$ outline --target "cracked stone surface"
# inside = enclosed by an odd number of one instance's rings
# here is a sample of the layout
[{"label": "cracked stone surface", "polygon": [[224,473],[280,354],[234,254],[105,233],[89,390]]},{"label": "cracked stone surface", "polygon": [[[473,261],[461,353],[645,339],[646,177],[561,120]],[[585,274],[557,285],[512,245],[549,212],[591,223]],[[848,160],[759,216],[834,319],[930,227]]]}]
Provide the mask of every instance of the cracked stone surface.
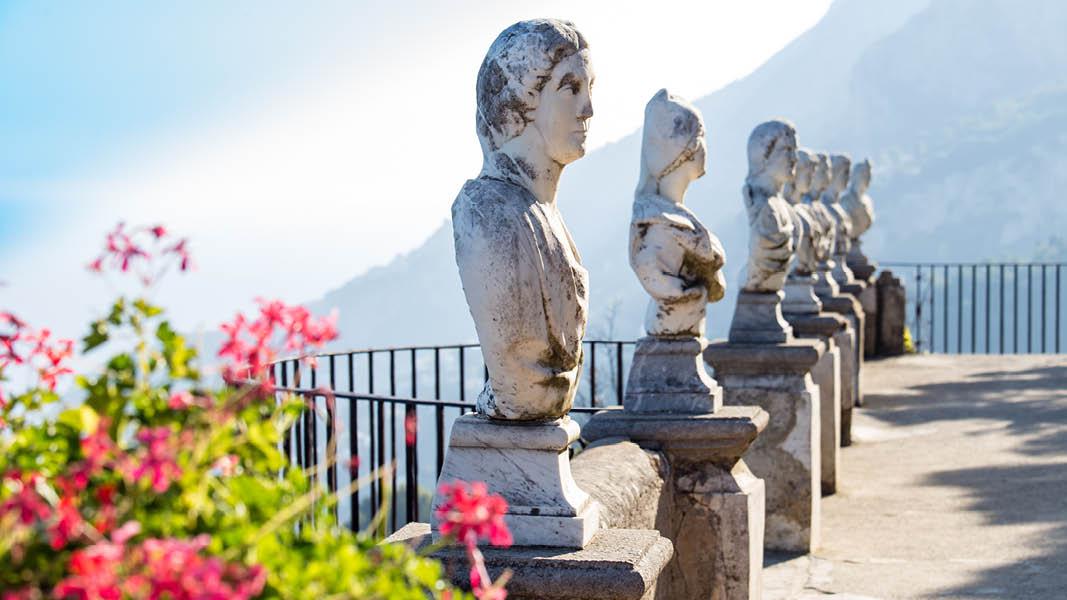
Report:
[{"label": "cracked stone surface", "polygon": [[870,361],[865,364],[866,406],[853,411],[853,446],[841,450],[841,481],[836,495],[822,499],[822,547],[812,555],[766,555],[762,597],[769,600],[937,598],[941,599],[1020,598],[1061,598],[1067,583],[1067,463],[1067,355],[975,356],[923,355]]}]

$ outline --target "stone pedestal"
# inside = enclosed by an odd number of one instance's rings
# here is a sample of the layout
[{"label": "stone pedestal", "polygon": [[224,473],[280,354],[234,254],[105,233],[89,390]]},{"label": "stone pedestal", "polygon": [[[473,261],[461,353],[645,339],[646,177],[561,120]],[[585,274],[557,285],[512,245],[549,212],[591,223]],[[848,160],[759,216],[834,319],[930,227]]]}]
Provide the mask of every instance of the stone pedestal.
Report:
[{"label": "stone pedestal", "polygon": [[852,314],[855,342],[854,364],[855,370],[855,406],[862,406],[863,402],[862,387],[862,367],[864,355],[866,323],[866,315],[862,308],[861,299],[867,287],[861,282],[853,280],[843,283],[839,282],[840,294],[851,296],[855,302]]},{"label": "stone pedestal", "polygon": [[847,263],[847,259],[844,255],[836,254],[833,258],[833,262],[832,275],[839,285],[845,285],[854,281],[854,275]]},{"label": "stone pedestal", "polygon": [[839,331],[833,336],[835,345],[839,348],[841,377],[839,394],[841,399],[841,417],[840,422],[842,447],[851,445],[851,417],[853,407],[857,405],[859,374],[859,366],[857,360],[858,348],[857,331],[859,304],[851,295],[841,294],[831,297],[822,297],[825,312],[839,315],[846,319],[847,327],[843,330]]},{"label": "stone pedestal", "polygon": [[859,300],[864,313],[863,351],[864,357],[870,357],[875,355],[876,351],[877,325],[878,321],[877,308],[877,289],[875,283],[872,278],[867,284],[863,291],[860,295]]},{"label": "stone pedestal", "polygon": [[[651,600],[657,597],[656,582],[672,555],[672,543],[653,530],[623,529],[605,529],[597,532],[583,549],[520,547],[499,549],[488,546],[481,548],[489,575],[495,580],[507,569],[513,574],[506,588],[509,600]],[[432,556],[442,562],[449,577],[457,585],[469,589],[469,568],[463,549],[456,545],[437,550]],[[405,543],[420,549],[430,544],[430,526],[424,523],[411,523],[388,538],[388,543]]]},{"label": "stone pedestal", "polygon": [[749,292],[743,291],[739,293],[734,315],[729,332],[730,342],[749,343],[779,343],[789,341],[791,334],[790,327],[782,315],[781,303],[784,296],[784,292]]},{"label": "stone pedestal", "polygon": [[[516,546],[547,546],[583,548],[598,529],[599,505],[574,482],[570,469],[568,447],[579,438],[580,427],[567,416],[551,422],[530,422],[495,420],[468,413],[454,422],[439,482],[444,483],[456,480],[485,482],[490,492],[500,494],[508,502],[508,511],[505,517]],[[445,500],[436,492],[432,503],[434,510]],[[438,537],[436,519],[433,524],[434,538]]]},{"label": "stone pedestal", "polygon": [[786,317],[798,337],[816,339],[825,345],[823,354],[812,370],[812,376],[819,390],[820,401],[821,461],[821,489],[824,496],[834,493],[837,488],[840,454],[842,408],[841,404],[842,372],[841,350],[834,340],[841,334],[848,335],[848,319],[830,312],[813,315],[793,315],[786,313]]},{"label": "stone pedestal", "polygon": [[873,275],[877,268],[876,264],[870,262],[868,258],[862,251],[862,239],[856,239],[852,241],[850,249],[846,259],[846,264],[852,272],[855,279],[867,283],[874,283]]},{"label": "stone pedestal", "polygon": [[877,299],[879,320],[877,330],[876,354],[880,356],[896,356],[904,353],[904,332],[906,312],[906,300],[905,289],[900,280],[889,270],[883,270],[877,280]]},{"label": "stone pedestal", "polygon": [[695,337],[648,337],[638,339],[627,383],[624,404],[628,411],[642,413],[674,412],[679,413],[706,413],[715,411],[722,406],[722,389],[707,373],[701,355],[707,343],[706,339]]},{"label": "stone pedestal", "polygon": [[781,308],[783,315],[790,314],[818,314],[821,309],[821,304],[814,292],[813,285],[815,279],[813,275],[800,275],[792,272],[788,277],[783,290],[784,295]]},{"label": "stone pedestal", "polygon": [[825,312],[841,315],[847,319],[848,327],[846,331],[837,333],[834,338],[841,355],[842,384],[840,393],[841,399],[841,442],[843,446],[851,445],[851,412],[853,407],[860,404],[859,327],[862,321],[862,309],[858,301],[850,295],[842,293],[834,296],[819,295]]},{"label": "stone pedestal", "polygon": [[664,572],[657,597],[663,599],[686,598],[756,599],[761,597],[764,536],[765,489],[763,481],[751,473],[741,456],[768,422],[768,414],[756,406],[724,406],[713,414],[638,414],[619,408],[608,409],[593,416],[583,430],[586,440],[630,439],[646,449],[659,451],[666,456],[669,465],[670,505],[657,515],[657,528],[674,542],[676,555]]},{"label": "stone pedestal", "polygon": [[865,285],[858,297],[864,314],[863,349],[864,357],[875,356],[877,332],[877,291],[875,279],[873,275],[876,270],[876,265],[869,262],[859,249],[860,240],[855,240],[848,256],[848,265],[853,273],[855,280]]},{"label": "stone pedestal", "polygon": [[770,422],[745,455],[745,461],[753,473],[766,482],[766,507],[765,548],[773,550],[808,552],[818,547],[820,526],[821,467],[820,400],[811,372],[821,357],[823,344],[813,340],[794,340],[778,344],[711,343],[704,352],[705,360],[714,367],[716,378],[723,387],[725,406],[758,405],[770,414]]}]

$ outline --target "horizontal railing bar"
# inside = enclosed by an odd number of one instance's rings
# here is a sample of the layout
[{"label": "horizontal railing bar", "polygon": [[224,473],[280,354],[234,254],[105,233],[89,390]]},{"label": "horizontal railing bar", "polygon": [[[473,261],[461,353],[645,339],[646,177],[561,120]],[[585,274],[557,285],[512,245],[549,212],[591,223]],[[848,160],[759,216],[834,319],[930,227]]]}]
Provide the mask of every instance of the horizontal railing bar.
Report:
[{"label": "horizontal railing bar", "polygon": [[322,388],[311,389],[305,388],[275,387],[274,391],[317,397],[324,397],[331,394],[335,397],[352,400],[361,400],[399,404],[406,404],[426,406],[438,406],[460,408],[475,408],[475,403],[435,399],[415,398],[408,398],[396,396],[356,393],[331,390],[326,390]]},{"label": "horizontal railing bar", "polygon": [[[318,358],[325,358],[352,355],[360,355],[396,352],[447,350],[477,348],[481,345],[477,343],[465,343],[463,344],[435,345],[401,346],[367,348],[321,353],[313,355]],[[634,345],[637,341],[629,340],[583,340],[583,344],[613,344]],[[305,355],[293,355],[277,359],[275,362],[281,362],[302,359]]]},{"label": "horizontal railing bar", "polygon": [[[353,393],[338,391],[332,391],[334,397],[354,400],[377,401],[396,404],[423,406],[438,406],[456,408],[476,408],[476,403],[444,400],[421,399],[384,395]],[[275,392],[281,392],[318,397],[328,396],[327,391],[321,388],[316,389],[281,387],[275,387]],[[604,410],[604,407],[572,407],[570,412],[585,414],[592,414]]]}]

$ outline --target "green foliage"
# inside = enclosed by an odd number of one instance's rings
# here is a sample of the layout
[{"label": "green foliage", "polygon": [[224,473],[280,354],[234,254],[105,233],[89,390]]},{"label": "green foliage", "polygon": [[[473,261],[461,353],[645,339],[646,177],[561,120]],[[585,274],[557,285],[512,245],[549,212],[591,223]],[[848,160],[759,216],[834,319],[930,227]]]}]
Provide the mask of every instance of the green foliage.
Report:
[{"label": "green foliage", "polygon": [[[42,482],[35,487],[53,509],[64,499],[74,501],[85,525],[58,548],[54,548],[50,520],[44,519],[25,528],[12,518],[0,519],[0,591],[29,588],[48,592],[69,573],[71,553],[106,538],[120,524],[135,521],[142,527],[133,541],[155,538],[190,539],[202,534],[211,536],[207,552],[230,563],[262,567],[267,575],[261,598],[389,598],[466,597],[448,586],[439,564],[403,546],[382,544],[366,533],[352,533],[334,519],[332,507],[338,499],[318,483],[321,479],[290,464],[280,449],[283,435],[305,407],[299,398],[262,393],[258,386],[209,388],[196,365],[196,353],[164,318],[164,310],[145,301],[119,299],[105,318],[92,322],[83,341],[84,352],[116,348],[99,373],[75,378],[85,397],[83,403],[45,419],[40,409],[59,400],[55,393],[35,388],[12,397],[0,413],[8,425],[0,428],[0,474],[40,474]],[[105,459],[94,459],[84,440],[104,431],[112,448]],[[0,483],[0,505],[14,497],[20,488],[16,477]],[[148,432],[161,433],[158,447],[141,436]],[[159,466],[169,460],[177,467],[171,472]],[[82,488],[76,482],[79,471],[87,477]],[[160,483],[153,477],[161,472],[167,481]],[[175,403],[174,396],[186,392],[182,402]]]}]

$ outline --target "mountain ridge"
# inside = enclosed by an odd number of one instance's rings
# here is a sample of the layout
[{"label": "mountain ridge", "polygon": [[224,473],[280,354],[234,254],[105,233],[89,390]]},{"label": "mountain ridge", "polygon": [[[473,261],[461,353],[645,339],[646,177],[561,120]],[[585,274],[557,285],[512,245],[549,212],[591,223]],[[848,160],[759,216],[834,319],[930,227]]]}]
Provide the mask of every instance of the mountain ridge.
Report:
[{"label": "mountain ridge", "polygon": [[[1067,45],[1046,22],[1067,22],[1067,9],[1048,1],[1038,10],[1018,10],[1003,0],[986,0],[980,5],[962,0],[911,0],[900,3],[871,3],[858,0],[837,0],[819,23],[790,43],[752,73],[693,103],[704,113],[708,136],[708,175],[691,185],[686,202],[722,240],[727,252],[727,282],[733,289],[745,261],[747,230],[739,194],[746,170],[744,145],[753,126],[768,118],[785,117],[796,123],[801,146],[871,157],[875,168],[871,191],[879,218],[865,240],[865,248],[874,259],[935,260],[1025,256],[1067,223],[1067,213],[1048,201],[1067,180],[1067,165],[1062,158],[1067,147],[1067,81]],[[342,346],[442,344],[475,340],[453,259],[450,227],[446,222],[419,248],[348,282],[312,304],[317,308],[341,307]],[[558,201],[590,273],[590,337],[638,338],[646,298],[625,260],[630,212],[640,152],[638,131],[600,148],[568,167],[561,180]],[[734,288],[722,302],[709,306],[709,338],[724,335],[733,311]],[[961,70],[959,61],[979,62],[991,53],[997,56],[990,68],[1020,71],[1009,78],[1010,85],[983,82],[998,75]],[[999,243],[988,250],[975,247],[973,232],[978,229]],[[988,40],[996,49],[974,48],[976,38]],[[954,98],[950,84],[968,96]],[[959,15],[969,16],[961,32]],[[1014,208],[1002,199],[1017,197]],[[965,209],[954,199],[967,197]]]}]

